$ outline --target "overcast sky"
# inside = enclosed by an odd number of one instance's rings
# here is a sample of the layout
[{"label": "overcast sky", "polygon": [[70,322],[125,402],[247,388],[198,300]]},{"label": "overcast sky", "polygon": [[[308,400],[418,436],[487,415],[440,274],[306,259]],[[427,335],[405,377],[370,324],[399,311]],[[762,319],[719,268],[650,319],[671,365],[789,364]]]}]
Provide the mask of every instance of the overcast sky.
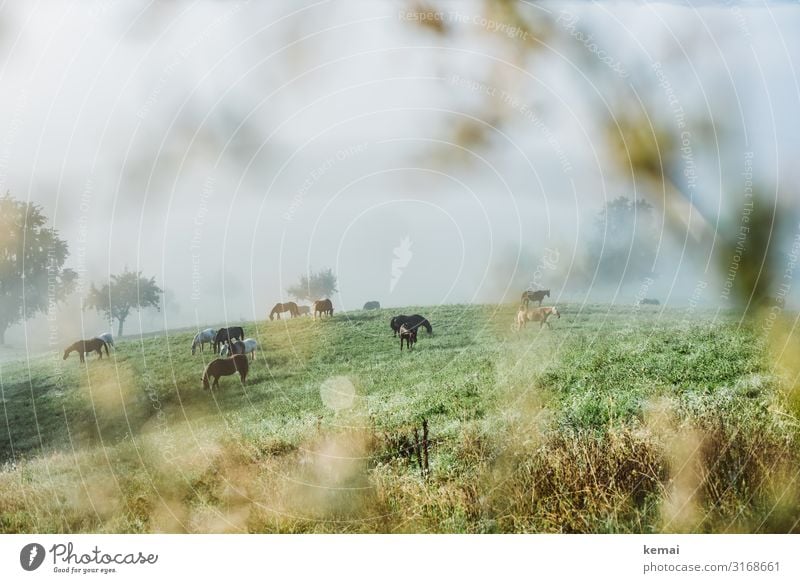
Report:
[{"label": "overcast sky", "polygon": [[[73,251],[68,265],[82,271],[82,283],[100,282],[127,266],[153,276],[172,293],[166,314],[145,316],[144,327],[175,326],[263,316],[303,271],[332,267],[340,278],[336,306],[351,310],[372,299],[388,306],[501,300],[531,278],[530,256],[557,247],[562,269],[575,262],[583,237],[604,200],[632,192],[632,184],[611,163],[600,120],[620,96],[638,96],[653,119],[674,123],[670,97],[692,115],[726,131],[717,151],[698,148],[698,207],[716,218],[741,197],[746,153],[753,152],[753,172],[772,197],[796,197],[800,92],[796,75],[800,9],[791,3],[555,3],[521,9],[534,21],[550,23],[533,49],[509,23],[487,17],[480,2],[428,2],[441,13],[444,32],[409,21],[401,1],[287,2],[10,2],[0,8],[0,188],[43,205]],[[664,232],[656,295],[684,302],[706,266],[706,251],[686,248],[686,233]],[[473,125],[489,125],[475,143],[455,140]],[[78,318],[73,301],[63,318]],[[405,263],[393,278],[393,260]]]}]

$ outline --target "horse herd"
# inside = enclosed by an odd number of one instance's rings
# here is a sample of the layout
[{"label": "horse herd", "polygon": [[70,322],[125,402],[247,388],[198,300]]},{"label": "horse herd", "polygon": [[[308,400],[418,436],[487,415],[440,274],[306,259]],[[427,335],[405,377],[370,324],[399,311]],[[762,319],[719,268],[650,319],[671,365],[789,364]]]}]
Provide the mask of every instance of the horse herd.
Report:
[{"label": "horse herd", "polygon": [[[560,319],[560,313],[556,306],[548,307],[542,307],[541,304],[544,298],[550,296],[550,290],[527,290],[522,294],[520,306],[514,324],[517,331],[521,331],[526,326],[527,322],[540,322],[540,328],[547,324],[548,329],[552,328],[549,318],[554,316]],[[538,302],[538,307],[530,308],[529,306],[531,302]]]},{"label": "horse herd", "polygon": [[[287,302],[283,303],[277,303],[272,309],[268,317],[271,321],[275,317],[281,320],[281,314],[288,312],[292,318],[312,314],[312,307],[308,306],[299,306],[294,302]],[[333,306],[330,299],[325,299],[314,302],[313,309],[313,316],[315,320],[319,314],[320,319],[324,315],[333,316]]]},{"label": "horse herd", "polygon": [[[219,358],[213,360],[206,366],[202,378],[203,389],[218,388],[220,377],[239,373],[242,384],[245,384],[250,365],[250,359],[255,360],[255,352],[260,348],[255,338],[245,338],[244,330],[240,325],[218,329],[208,328],[196,334],[191,342],[191,352],[194,356],[198,349],[203,353],[207,344]],[[550,290],[525,291],[515,321],[516,331],[522,330],[528,321],[539,321],[542,328],[545,324],[550,328],[549,317],[561,317],[557,307],[541,307],[542,300],[550,295]],[[413,350],[418,338],[419,327],[425,329],[430,336],[434,330],[428,319],[419,314],[409,315],[400,314],[391,318],[389,323],[394,337],[400,337],[400,350]],[[101,359],[104,350],[109,357],[109,346],[115,347],[112,334],[107,332],[88,340],[76,341],[65,349],[63,359],[67,359],[72,352],[78,352],[81,363],[85,362],[85,354],[95,351]],[[312,306],[298,306],[295,302],[276,303],[269,315],[270,320],[288,312],[292,318],[311,314]],[[329,299],[314,301],[313,310],[314,319],[333,316],[334,311],[332,303]],[[364,310],[380,309],[379,302],[366,302]],[[538,302],[538,307],[529,307],[530,302]]]}]

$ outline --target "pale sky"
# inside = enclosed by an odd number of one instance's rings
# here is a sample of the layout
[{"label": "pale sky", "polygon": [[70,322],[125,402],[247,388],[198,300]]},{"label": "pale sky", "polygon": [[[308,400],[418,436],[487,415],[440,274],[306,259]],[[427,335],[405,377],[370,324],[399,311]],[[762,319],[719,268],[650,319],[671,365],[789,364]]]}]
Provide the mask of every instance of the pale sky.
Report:
[{"label": "pale sky", "polygon": [[[798,179],[798,84],[796,69],[800,8],[790,3],[701,4],[621,2],[593,4],[549,2],[522,10],[554,19],[557,34],[546,35],[534,51],[524,51],[480,11],[481,2],[429,2],[444,15],[445,36],[402,17],[404,1],[348,1],[342,2],[10,2],[0,10],[0,188],[43,205],[73,251],[67,266],[84,269],[83,282],[99,282],[128,266],[153,276],[173,294],[165,316],[169,327],[262,317],[304,270],[332,267],[339,277],[338,309],[353,309],[372,299],[388,306],[497,301],[529,280],[530,260],[514,269],[517,259],[558,247],[566,270],[604,200],[632,192],[631,184],[611,163],[600,121],[616,97],[638,95],[652,118],[674,123],[670,94],[694,117],[730,129],[718,151],[697,147],[699,207],[716,214],[738,201],[745,152],[753,152],[754,175],[786,201]],[[684,249],[684,233],[665,233],[656,294],[685,302],[704,267],[707,250]],[[455,129],[470,121],[492,127],[483,142],[454,144]],[[411,257],[393,285],[392,264],[396,250],[407,237]],[[145,329],[163,328],[165,314],[144,316]],[[673,93],[660,86],[652,63],[659,62]],[[74,302],[64,309],[64,321],[79,319]],[[596,50],[628,75],[622,76],[597,57]],[[104,326],[85,313],[89,326]]]}]

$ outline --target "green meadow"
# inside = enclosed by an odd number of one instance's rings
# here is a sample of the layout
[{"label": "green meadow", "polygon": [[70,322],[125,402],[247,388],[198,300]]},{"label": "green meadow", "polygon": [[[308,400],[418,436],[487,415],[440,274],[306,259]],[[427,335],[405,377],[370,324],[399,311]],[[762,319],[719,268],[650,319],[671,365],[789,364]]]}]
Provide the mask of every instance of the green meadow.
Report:
[{"label": "green meadow", "polygon": [[[120,340],[108,360],[89,355],[85,365],[54,352],[0,364],[0,532],[585,532],[798,532],[800,452],[798,448],[797,345],[776,344],[758,323],[738,319],[731,313],[565,304],[550,330],[534,324],[519,333],[512,329],[515,306],[446,306],[338,313],[331,319],[244,322],[245,334],[261,343],[244,387],[236,376],[221,378],[219,391],[203,391],[200,379],[211,353],[191,355],[191,331]],[[415,350],[402,352],[387,323],[395,313],[427,315],[435,334],[421,332]]]}]

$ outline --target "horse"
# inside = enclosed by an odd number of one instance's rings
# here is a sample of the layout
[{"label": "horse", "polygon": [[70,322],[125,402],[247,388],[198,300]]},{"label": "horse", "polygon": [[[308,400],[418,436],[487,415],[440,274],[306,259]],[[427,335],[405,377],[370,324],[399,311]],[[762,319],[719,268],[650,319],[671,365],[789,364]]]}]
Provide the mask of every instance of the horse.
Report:
[{"label": "horse", "polygon": [[244,333],[242,327],[235,326],[235,327],[222,328],[218,330],[214,338],[213,346],[215,354],[218,354],[220,350],[220,345],[227,342],[230,342],[231,339],[236,338],[240,340],[244,340]]},{"label": "horse", "polygon": [[330,317],[334,316],[333,315],[333,308],[332,303],[330,299],[326,299],[322,300],[319,300],[314,303],[314,319],[316,319],[318,313],[321,317],[326,314]]},{"label": "horse", "polygon": [[303,305],[304,306],[298,306],[297,310],[298,316],[303,315],[310,315],[311,313],[311,308],[312,307]]},{"label": "horse", "polygon": [[115,346],[112,334],[109,332],[98,334],[95,338],[102,340],[106,343],[107,346],[112,346],[110,347],[115,348]]},{"label": "horse", "polygon": [[256,340],[252,338],[248,338],[243,341],[232,340],[230,344],[222,346],[220,356],[226,357],[230,354],[236,355],[237,354],[251,355],[253,360],[255,359],[255,352],[258,348],[258,344]]},{"label": "horse", "polygon": [[278,319],[281,319],[280,314],[288,311],[293,319],[298,316],[298,305],[294,302],[288,302],[284,303],[277,303],[272,309],[269,315],[270,320],[273,320],[273,317],[277,315]]},{"label": "horse", "polygon": [[535,291],[527,290],[522,294],[521,302],[522,306],[526,309],[528,308],[529,302],[538,302],[539,307],[541,307],[542,300],[546,297],[550,297],[550,289],[546,290],[539,290]]},{"label": "horse", "polygon": [[[204,371],[202,378],[203,388],[206,390],[219,387],[219,377],[232,375],[238,372],[243,385],[246,384],[246,379],[249,369],[249,364],[247,356],[243,355],[235,355],[230,358],[218,358],[210,362]],[[213,377],[213,384],[209,386],[209,377]]]},{"label": "horse", "polygon": [[560,320],[560,313],[556,306],[552,307],[542,307],[527,309],[522,308],[518,311],[516,323],[518,331],[525,327],[527,321],[536,321],[540,322],[540,328],[547,324],[548,328],[551,328],[551,323],[547,320],[552,316],[557,316]]},{"label": "horse", "polygon": [[432,334],[432,327],[428,320],[422,316],[417,314],[412,316],[400,315],[393,317],[390,321],[390,326],[393,331],[393,336],[396,336],[403,324],[408,324],[409,327],[413,327],[415,330],[421,326],[427,330],[428,334]]},{"label": "horse", "polygon": [[362,309],[365,310],[376,310],[381,308],[380,303],[377,301],[369,301],[364,304],[364,305]]},{"label": "horse", "polygon": [[193,339],[191,348],[192,350],[192,355],[194,355],[198,346],[200,347],[201,354],[204,350],[204,346],[206,343],[213,344],[216,335],[216,331],[212,328],[208,328],[195,335],[194,339]]},{"label": "horse", "polygon": [[639,305],[652,305],[656,306],[660,305],[660,303],[658,299],[648,298],[644,298],[639,301]]},{"label": "horse", "polygon": [[398,332],[400,337],[400,347],[402,352],[403,348],[404,340],[409,350],[413,350],[413,346],[417,341],[417,328],[409,326],[406,324],[402,324],[400,327]]},{"label": "horse", "polygon": [[66,348],[63,355],[63,360],[66,360],[72,352],[77,351],[79,355],[81,364],[85,362],[85,354],[94,351],[96,351],[100,359],[102,359],[102,348],[105,347],[107,356],[109,356],[108,346],[103,339],[96,338],[88,340],[78,340]]}]

